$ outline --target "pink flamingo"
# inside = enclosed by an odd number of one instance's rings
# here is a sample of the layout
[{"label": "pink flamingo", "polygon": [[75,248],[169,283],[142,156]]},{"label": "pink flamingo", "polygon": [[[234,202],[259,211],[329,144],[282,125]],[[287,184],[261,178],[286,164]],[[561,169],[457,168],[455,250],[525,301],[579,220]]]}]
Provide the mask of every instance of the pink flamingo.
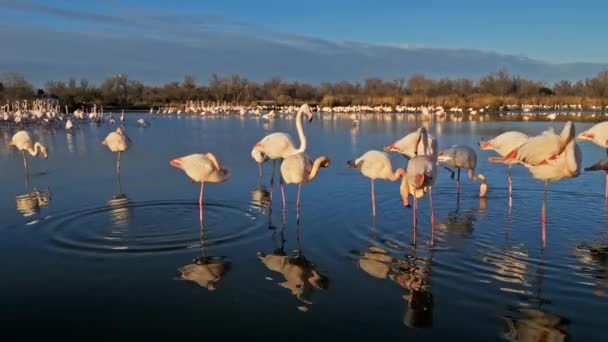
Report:
[{"label": "pink flamingo", "polygon": [[[482,150],[494,150],[503,158],[526,142],[529,137],[523,133],[515,131],[510,131],[501,134],[488,141],[483,141],[479,142],[479,145]],[[509,204],[510,208],[512,205],[512,181],[511,170],[512,164],[508,164],[508,184]],[[497,157],[489,157],[490,162]]]},{"label": "pink flamingo", "polygon": [[[601,147],[606,149],[608,155],[608,121],[596,124],[589,129],[581,133],[577,136],[577,140],[582,141],[590,141]],[[601,170],[605,172],[605,197],[608,201],[608,157],[606,157],[591,166],[586,168],[585,167],[585,171],[596,171]]]},{"label": "pink flamingo", "polygon": [[[302,184],[310,182],[317,177],[319,169],[329,167],[330,163],[330,159],[324,156],[321,156],[312,161],[310,157],[304,153],[299,153],[294,155],[284,158],[280,168],[281,175],[285,184],[298,184],[297,203],[296,201],[297,219],[299,220],[300,197]],[[283,199],[283,207],[285,210],[285,202]]]},{"label": "pink flamingo", "polygon": [[201,184],[199,199],[199,217],[201,223],[203,220],[203,191],[205,182],[216,183],[222,183],[229,179],[230,172],[225,168],[223,168],[214,155],[210,153],[203,154],[193,154],[171,160],[170,165],[175,167],[184,171],[189,178],[194,182],[200,182]]},{"label": "pink flamingo", "polygon": [[[313,119],[313,114],[310,108],[307,104],[303,104],[299,109],[296,115],[296,128],[300,141],[300,147],[296,148],[290,135],[285,133],[279,132],[271,133],[263,138],[255,144],[251,152],[252,157],[259,165],[259,174],[262,175],[261,164],[267,159],[273,159],[273,170],[271,178],[271,193],[274,182],[274,175],[276,171],[276,160],[285,158],[292,155],[305,152],[307,147],[306,137],[304,133],[301,121],[302,114],[306,114],[310,123]],[[281,190],[284,202],[284,192],[283,185],[281,182]]]},{"label": "pink flamingo", "polygon": [[416,156],[409,161],[406,173],[400,189],[402,198],[407,198],[408,194],[412,195],[414,202],[413,229],[413,237],[414,245],[416,241],[418,198],[422,197],[427,193],[429,194],[431,233],[431,247],[434,243],[434,211],[432,197],[432,189],[437,177],[437,160],[432,156]]},{"label": "pink flamingo", "polygon": [[476,181],[480,181],[481,185],[480,186],[479,195],[481,198],[485,197],[487,190],[487,186],[486,177],[481,174],[475,174],[476,163],[477,161],[477,156],[474,150],[468,146],[464,145],[455,145],[447,149],[439,152],[438,159],[439,162],[444,162],[453,167],[456,167],[458,172],[457,181],[458,194],[460,191],[460,172],[461,168],[466,169],[469,179]]},{"label": "pink flamingo", "polygon": [[[402,185],[406,181],[405,177],[406,173],[405,169],[399,168],[393,171],[392,164],[388,154],[380,151],[370,150],[355,160],[346,162],[350,167],[359,169],[363,175],[371,179],[371,193],[372,213],[374,218],[376,215],[375,198],[374,179],[382,179],[390,181],[395,181],[402,177]],[[408,206],[407,193],[404,198],[402,195],[403,202],[405,206]]]}]

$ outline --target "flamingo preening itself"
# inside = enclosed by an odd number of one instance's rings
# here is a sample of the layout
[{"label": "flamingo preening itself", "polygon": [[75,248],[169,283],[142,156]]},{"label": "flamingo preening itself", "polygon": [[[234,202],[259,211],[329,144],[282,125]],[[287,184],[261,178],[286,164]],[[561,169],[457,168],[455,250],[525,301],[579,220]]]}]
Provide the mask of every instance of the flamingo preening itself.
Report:
[{"label": "flamingo preening itself", "polygon": [[[495,150],[502,158],[497,158],[501,160],[510,153],[525,143],[529,137],[523,133],[515,131],[510,131],[501,134],[488,141],[482,141],[478,144],[482,150]],[[510,208],[512,205],[512,183],[511,170],[512,164],[508,164],[508,184],[509,206]],[[496,157],[488,157],[491,162],[496,159]]]},{"label": "flamingo preening itself", "polygon": [[11,139],[9,146],[14,146],[22,152],[25,172],[26,174],[26,180],[28,171],[26,153],[27,151],[31,156],[35,157],[39,155],[44,159],[48,158],[48,152],[46,146],[39,142],[34,142],[33,138],[29,132],[24,130],[21,130],[14,134]]},{"label": "flamingo preening itself", "polygon": [[468,177],[472,180],[481,182],[479,193],[479,197],[485,197],[487,190],[487,186],[486,177],[481,174],[475,174],[475,170],[477,162],[477,156],[474,150],[468,146],[464,145],[455,145],[450,148],[439,152],[438,157],[438,162],[444,162],[453,167],[457,167],[457,184],[458,194],[460,191],[460,172],[461,168],[467,170]]},{"label": "flamingo preening itself", "polygon": [[[589,129],[579,134],[576,139],[580,141],[590,141],[601,147],[606,149],[606,153],[608,154],[608,121],[596,124]],[[608,201],[608,155],[593,165],[589,167],[585,168],[585,171],[605,171],[605,197]]]},{"label": "flamingo preening itself", "polygon": [[123,130],[119,127],[113,132],[109,133],[106,137],[102,142],[102,144],[107,146],[111,152],[118,153],[117,159],[116,170],[117,174],[121,173],[120,172],[120,159],[121,153],[127,151],[129,147],[130,139],[126,135]]},{"label": "flamingo preening itself", "polygon": [[[359,169],[363,175],[371,179],[371,194],[372,214],[374,218],[376,216],[375,195],[374,183],[375,179],[380,179],[392,181],[395,181],[402,177],[402,187],[406,179],[405,180],[406,172],[403,168],[399,168],[393,171],[392,164],[388,154],[380,151],[370,150],[354,160],[346,162],[350,167]],[[403,205],[408,206],[407,193],[404,198],[402,192]]]},{"label": "flamingo preening itself", "polygon": [[[290,135],[285,133],[279,132],[272,133],[259,140],[254,146],[251,153],[252,157],[259,165],[259,171],[261,177],[261,165],[266,159],[270,159],[274,162],[271,180],[271,193],[274,181],[274,176],[276,169],[276,160],[285,158],[294,155],[305,152],[307,147],[306,137],[304,133],[301,120],[302,114],[306,114],[309,122],[313,120],[313,114],[310,108],[307,104],[303,104],[299,109],[296,115],[296,128],[300,142],[300,147],[296,148]],[[282,196],[284,197],[284,193],[283,184],[281,183]]]},{"label": "flamingo preening itself", "polygon": [[[280,168],[282,179],[285,184],[298,184],[298,189],[296,205],[297,219],[299,220],[300,197],[302,184],[310,182],[316,178],[320,169],[329,167],[330,163],[330,159],[324,156],[321,156],[312,161],[310,157],[304,153],[299,153],[294,155],[284,158]],[[283,195],[283,208],[285,208],[285,198]]]},{"label": "flamingo preening itself", "polygon": [[434,245],[434,211],[432,197],[432,189],[437,177],[437,160],[432,156],[416,156],[408,162],[407,170],[400,188],[401,197],[406,199],[408,195],[412,195],[414,203],[413,226],[413,240],[416,244],[417,219],[418,199],[423,197],[427,192],[429,196],[430,212],[431,234],[431,245]]},{"label": "flamingo preening itself", "polygon": [[183,170],[192,181],[201,183],[199,198],[199,217],[201,223],[203,220],[203,196],[204,184],[205,182],[216,183],[222,183],[229,179],[230,174],[229,170],[223,167],[212,153],[207,153],[203,154],[193,154],[171,160],[170,165],[182,170]]}]

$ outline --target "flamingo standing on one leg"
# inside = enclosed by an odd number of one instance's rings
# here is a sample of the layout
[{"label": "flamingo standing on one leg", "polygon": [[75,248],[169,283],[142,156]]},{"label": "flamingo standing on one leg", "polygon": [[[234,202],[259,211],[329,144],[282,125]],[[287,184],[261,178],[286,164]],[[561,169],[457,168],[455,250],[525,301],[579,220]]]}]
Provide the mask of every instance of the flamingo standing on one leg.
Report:
[{"label": "flamingo standing on one leg", "polygon": [[199,197],[199,217],[201,224],[203,220],[203,191],[205,182],[216,183],[222,183],[229,179],[230,174],[228,169],[222,167],[215,156],[209,152],[204,154],[193,154],[171,160],[170,165],[182,170],[183,170],[192,181],[201,183],[201,187]]},{"label": "flamingo standing on one leg", "polygon": [[474,150],[468,146],[464,145],[455,145],[450,148],[443,151],[439,152],[438,159],[439,162],[444,162],[457,169],[458,174],[457,179],[457,185],[458,193],[460,190],[460,172],[461,168],[466,169],[469,179],[481,182],[479,193],[479,197],[485,197],[487,190],[487,186],[486,177],[481,174],[475,174],[476,163],[477,161],[477,156]]},{"label": "flamingo standing on one leg", "polygon": [[[529,137],[523,133],[515,131],[510,131],[501,134],[488,141],[482,141],[478,144],[482,150],[495,150],[502,158],[506,157],[509,153],[518,148],[526,142]],[[511,170],[512,164],[508,164],[508,184],[509,204],[510,208],[512,205],[512,183]],[[490,162],[496,158],[494,157],[489,157]]]},{"label": "flamingo standing on one leg", "polygon": [[[281,175],[285,184],[298,184],[298,190],[296,206],[297,220],[299,220],[300,197],[302,184],[310,182],[315,179],[321,166],[324,168],[329,167],[330,159],[324,156],[321,156],[312,161],[310,157],[304,153],[299,153],[294,155],[284,158],[280,168]],[[285,209],[285,202],[283,202],[283,206]]]},{"label": "flamingo standing on one leg", "polygon": [[[591,141],[597,145],[606,149],[606,152],[608,156],[608,121],[596,124],[589,129],[579,134],[576,139],[580,141]],[[605,171],[605,197],[608,201],[608,157],[606,157],[601,160],[595,164],[589,167],[585,168],[585,171],[594,171],[601,170]]]},{"label": "flamingo standing on one leg", "polygon": [[437,160],[431,156],[417,156],[409,160],[406,174],[400,188],[402,198],[407,198],[408,194],[412,195],[414,200],[413,229],[413,240],[416,244],[417,216],[418,198],[423,197],[427,193],[429,194],[431,233],[431,245],[434,245],[434,211],[432,199],[432,189],[437,177]]},{"label": "flamingo standing on one leg", "polygon": [[507,155],[504,159],[503,163],[520,163],[527,167],[533,177],[545,182],[541,212],[542,234],[543,247],[546,242],[546,208],[548,183],[566,178],[576,178],[580,173],[582,154],[574,139],[575,133],[575,128],[573,122],[567,122],[558,136],[551,128],[540,135],[530,138],[521,146]]},{"label": "flamingo standing on one leg", "polygon": [[[267,159],[272,159],[274,163],[271,179],[271,195],[274,182],[274,176],[276,168],[276,160],[285,158],[292,155],[305,152],[307,145],[306,137],[304,133],[301,121],[302,114],[306,114],[309,122],[313,120],[313,114],[310,108],[307,104],[303,104],[299,109],[296,115],[296,127],[300,142],[300,147],[296,148],[290,135],[285,133],[279,132],[272,133],[266,136],[256,143],[253,148],[251,153],[253,158],[259,165],[261,176],[261,164]],[[283,200],[284,202],[284,192],[283,185],[281,182],[281,189]]]},{"label": "flamingo standing on one leg", "polygon": [[24,165],[24,170],[26,178],[26,191],[27,189],[27,185],[28,171],[27,160],[25,152],[27,152],[34,157],[38,156],[39,152],[43,159],[48,158],[48,152],[46,146],[39,142],[34,142],[34,141],[31,135],[28,131],[23,130],[19,131],[12,136],[9,146],[14,146],[22,152]]},{"label": "flamingo standing on one leg", "polygon": [[[374,218],[376,215],[375,198],[374,179],[382,179],[391,181],[395,181],[404,176],[405,177],[406,173],[404,169],[400,168],[393,171],[392,164],[388,154],[380,151],[370,150],[355,160],[348,162],[348,165],[353,168],[358,168],[363,175],[371,179],[371,192],[372,214]],[[402,195],[403,202],[406,207],[408,205],[406,193],[404,198]],[[402,184],[406,179],[402,178]]]},{"label": "flamingo standing on one leg", "polygon": [[129,147],[130,140],[125,134],[121,127],[118,127],[115,132],[110,132],[102,142],[102,144],[107,146],[111,152],[118,153],[117,159],[116,170],[118,176],[120,173],[120,159],[121,153],[126,151]]}]

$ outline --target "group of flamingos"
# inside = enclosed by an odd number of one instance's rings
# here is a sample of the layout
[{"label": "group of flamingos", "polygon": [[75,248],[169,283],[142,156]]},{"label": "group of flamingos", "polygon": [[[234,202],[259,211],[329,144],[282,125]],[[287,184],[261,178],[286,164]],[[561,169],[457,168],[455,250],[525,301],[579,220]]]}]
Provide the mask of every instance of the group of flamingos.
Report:
[{"label": "group of flamingos", "polygon": [[[437,178],[439,162],[457,168],[457,187],[460,192],[460,169],[466,169],[469,179],[481,182],[479,196],[484,198],[487,191],[486,177],[475,173],[477,158],[475,151],[467,145],[455,145],[443,151],[438,151],[438,141],[422,127],[386,147],[384,151],[370,150],[347,164],[351,167],[358,169],[363,175],[371,179],[371,196],[372,216],[376,216],[374,181],[378,179],[393,181],[401,180],[399,191],[404,205],[409,207],[409,195],[413,197],[413,226],[415,239],[418,199],[428,194],[430,207],[431,245],[434,239],[434,213],[432,201],[432,189]],[[548,183],[566,178],[574,178],[580,174],[582,154],[575,141],[591,141],[604,148],[608,148],[608,122],[599,123],[575,137],[574,123],[568,121],[558,135],[552,127],[536,136],[530,137],[520,132],[512,131],[506,132],[490,140],[479,142],[481,150],[495,150],[500,156],[489,157],[490,162],[509,165],[508,178],[509,205],[511,205],[512,186],[510,170],[513,164],[521,164],[529,170],[534,178],[545,182],[541,219],[543,226],[542,239],[545,244],[546,200]],[[307,143],[302,124],[302,115],[306,115],[309,122],[313,120],[313,113],[306,103],[298,109],[295,122],[300,144],[298,148],[289,134],[277,132],[265,136],[252,147],[251,156],[259,165],[259,173],[262,178],[262,163],[271,159],[274,165],[270,181],[272,195],[277,160],[281,160],[280,171],[281,175],[280,184],[283,208],[285,204],[284,184],[298,184],[296,211],[299,219],[301,185],[315,179],[320,169],[330,166],[330,159],[324,155],[313,160],[306,152]],[[203,191],[205,182],[222,183],[229,179],[230,173],[212,153],[199,153],[176,158],[170,161],[170,165],[183,170],[192,181],[201,183],[199,198],[199,219],[203,221]],[[27,177],[27,165],[26,152],[35,157],[39,155],[46,159],[48,155],[47,149],[41,142],[35,142],[29,132],[23,130],[14,134],[9,144],[22,151],[24,165]],[[129,148],[130,141],[121,127],[101,141],[111,151],[117,153],[116,172],[120,174],[120,155]],[[407,168],[393,169],[390,157],[386,152],[396,152],[408,159]],[[602,170],[606,172],[606,188],[605,195],[608,200],[608,156],[584,170],[589,171]],[[453,179],[455,173],[446,166]]]}]

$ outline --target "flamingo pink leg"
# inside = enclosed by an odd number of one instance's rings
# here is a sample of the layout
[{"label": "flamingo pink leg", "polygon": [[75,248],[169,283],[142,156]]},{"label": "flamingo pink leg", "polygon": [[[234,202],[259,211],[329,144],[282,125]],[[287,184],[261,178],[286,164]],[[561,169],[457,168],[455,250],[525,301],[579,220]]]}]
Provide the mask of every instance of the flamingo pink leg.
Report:
[{"label": "flamingo pink leg", "polygon": [[435,223],[434,216],[434,212],[432,196],[432,187],[429,191],[429,199],[431,214],[430,218],[431,224],[431,240],[430,245],[433,246],[434,244],[434,221]]},{"label": "flamingo pink leg", "polygon": [[542,239],[543,247],[544,248],[546,244],[546,220],[547,192],[548,182],[545,182],[545,187],[541,212],[542,235]]},{"label": "flamingo pink leg", "polygon": [[297,198],[296,209],[297,219],[299,220],[300,201],[300,197],[302,184],[298,184],[298,189]]},{"label": "flamingo pink leg", "polygon": [[280,183],[280,187],[282,198],[283,209],[285,212],[286,208],[286,200],[284,190],[284,186],[282,178],[281,179]]},{"label": "flamingo pink leg", "polygon": [[376,215],[375,198],[375,194],[374,179],[371,179],[371,192],[372,210],[372,214],[374,218]]},{"label": "flamingo pink leg", "polygon": [[271,177],[270,182],[270,201],[272,201],[274,185],[274,178],[276,170],[276,160],[273,160],[273,168]]},{"label": "flamingo pink leg", "polygon": [[261,182],[262,174],[262,170],[261,163],[258,164],[259,168],[259,174],[260,180]]},{"label": "flamingo pink leg", "polygon": [[417,198],[415,194],[413,196],[414,201],[413,210],[413,243],[416,244],[417,230]]},{"label": "flamingo pink leg", "polygon": [[511,171],[511,167],[509,164],[508,175],[508,187],[509,203],[509,207],[513,206],[512,205],[512,180]]},{"label": "flamingo pink leg", "polygon": [[201,182],[201,187],[199,197],[199,219],[202,225],[203,219],[203,196],[204,182]]},{"label": "flamingo pink leg", "polygon": [[117,158],[117,164],[116,169],[118,175],[120,172],[120,159],[121,153],[119,150]]}]

